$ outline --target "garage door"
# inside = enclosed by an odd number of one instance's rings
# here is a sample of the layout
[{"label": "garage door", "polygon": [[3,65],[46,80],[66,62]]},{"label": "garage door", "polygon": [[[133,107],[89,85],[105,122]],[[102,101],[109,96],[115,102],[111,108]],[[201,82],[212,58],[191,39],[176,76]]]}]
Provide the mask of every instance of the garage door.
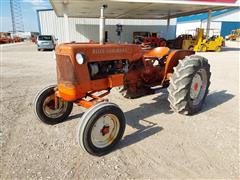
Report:
[{"label": "garage door", "polygon": [[221,31],[221,36],[225,37],[226,35],[230,34],[233,29],[237,29],[240,28],[240,22],[222,22]]}]

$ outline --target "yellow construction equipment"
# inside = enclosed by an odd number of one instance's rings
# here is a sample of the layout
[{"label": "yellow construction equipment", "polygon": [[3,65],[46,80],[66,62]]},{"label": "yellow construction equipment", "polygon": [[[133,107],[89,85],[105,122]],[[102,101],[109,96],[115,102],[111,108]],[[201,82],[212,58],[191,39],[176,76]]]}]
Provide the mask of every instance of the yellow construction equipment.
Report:
[{"label": "yellow construction equipment", "polygon": [[204,38],[204,29],[200,28],[198,28],[194,30],[189,30],[188,29],[187,34],[192,34],[192,36],[188,36],[190,37],[183,40],[182,49],[187,50],[194,50],[195,52],[195,48],[199,46],[202,42]]},{"label": "yellow construction equipment", "polygon": [[212,29],[212,36],[209,38],[205,38],[204,35],[204,29],[200,28],[198,28],[197,31],[198,33],[194,48],[193,50],[196,52],[202,52],[211,51],[220,52],[222,47],[225,44],[224,39],[223,37],[219,35],[215,35],[214,32],[215,30]]},{"label": "yellow construction equipment", "polygon": [[187,35],[186,38],[183,39],[182,44],[182,49],[185,50],[193,50],[196,43],[196,39],[198,35],[197,29],[190,29],[192,30],[187,30],[185,34]]},{"label": "yellow construction equipment", "polygon": [[[196,52],[200,52],[213,51],[217,52],[221,51],[222,45],[223,47],[225,43],[223,37],[218,34],[220,34],[219,31],[217,33],[216,29],[212,29],[208,30],[212,33],[209,34],[213,35],[209,38],[206,38],[205,34],[204,36],[204,29],[202,28],[198,28],[195,30],[189,30],[188,29],[187,34],[191,34],[193,35],[188,37],[190,38],[186,38],[183,40],[182,47],[183,50],[192,50]],[[216,35],[217,34],[219,35]]]},{"label": "yellow construction equipment", "polygon": [[230,34],[225,37],[226,40],[230,40],[234,41],[237,40],[235,41],[240,41],[240,29],[234,29],[236,30],[232,30],[231,34]]},{"label": "yellow construction equipment", "polygon": [[189,36],[187,38],[183,40],[182,45],[182,49],[185,50],[193,50],[194,46],[196,42],[196,41],[193,37]]}]

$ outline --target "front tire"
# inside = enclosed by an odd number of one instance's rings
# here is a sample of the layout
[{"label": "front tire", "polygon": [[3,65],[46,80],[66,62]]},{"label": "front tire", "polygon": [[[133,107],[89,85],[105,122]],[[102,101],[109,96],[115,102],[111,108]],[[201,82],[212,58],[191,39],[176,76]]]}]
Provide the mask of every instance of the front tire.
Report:
[{"label": "front tire", "polygon": [[195,113],[201,110],[202,105],[208,93],[208,89],[210,85],[210,77],[211,75],[210,70],[210,66],[208,63],[207,59],[200,56],[193,55],[184,58],[183,60],[180,60],[178,65],[174,68],[174,72],[172,76],[170,81],[170,85],[168,89],[169,94],[168,101],[169,99],[171,109],[176,112],[183,114],[190,115]]},{"label": "front tire", "polygon": [[125,129],[125,118],[123,113],[119,107],[115,104],[107,102],[102,102],[92,107],[86,112],[84,114],[80,120],[77,130],[77,140],[82,149],[87,152],[93,155],[97,156],[101,156],[106,154],[110,152],[116,145],[121,139],[124,133]]},{"label": "front tire", "polygon": [[64,121],[67,119],[71,112],[73,107],[73,103],[71,102],[64,101],[60,98],[58,98],[58,106],[56,109],[55,104],[55,90],[53,90],[57,87],[55,85],[51,85],[39,91],[35,98],[34,103],[34,110],[35,114],[39,120],[47,124],[53,125]]}]

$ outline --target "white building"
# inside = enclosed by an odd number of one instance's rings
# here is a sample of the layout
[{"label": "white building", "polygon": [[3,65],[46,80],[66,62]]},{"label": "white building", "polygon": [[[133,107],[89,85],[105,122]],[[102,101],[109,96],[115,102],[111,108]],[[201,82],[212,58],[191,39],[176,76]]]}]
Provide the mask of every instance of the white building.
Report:
[{"label": "white building", "polygon": [[[220,34],[220,35],[224,37],[232,32],[230,31],[234,29],[240,28],[240,7],[236,9],[224,10],[217,13],[212,13],[211,21],[210,25],[210,29],[215,29],[215,34],[218,30]],[[208,17],[199,15],[198,17],[193,15],[186,18],[180,19],[180,22],[178,19],[177,26],[176,35],[184,34],[188,32],[189,30],[193,30],[197,28],[202,28],[207,29],[207,18]],[[210,30],[210,34],[211,36],[211,32]]]},{"label": "white building", "polygon": [[[107,35],[107,39],[111,42],[119,42],[119,38],[116,31],[116,24],[120,24],[123,25],[123,30],[121,36],[121,42],[125,42],[132,43],[133,39],[133,32],[146,32],[157,33],[161,37],[168,39],[175,38],[176,32],[176,19],[171,19],[169,28],[167,25],[167,20],[156,20],[126,19],[106,19],[105,35]],[[87,42],[91,40],[98,42],[99,40],[99,19],[95,18],[75,18],[69,17],[68,19],[69,33],[69,37],[70,41],[83,42]],[[56,16],[54,10],[38,10],[38,21],[40,34],[45,35],[53,35],[57,38],[59,43],[64,42],[64,37],[66,32],[64,32],[64,17],[60,17]]]}]

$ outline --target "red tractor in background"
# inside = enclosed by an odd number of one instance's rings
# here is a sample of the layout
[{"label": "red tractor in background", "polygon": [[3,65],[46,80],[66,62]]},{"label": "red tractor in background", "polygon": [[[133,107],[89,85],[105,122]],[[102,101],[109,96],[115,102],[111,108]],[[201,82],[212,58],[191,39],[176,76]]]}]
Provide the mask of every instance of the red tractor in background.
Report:
[{"label": "red tractor in background", "polygon": [[134,32],[133,34],[134,44],[139,44],[144,49],[152,49],[156,47],[165,47],[167,45],[167,41],[163,38],[158,37],[157,34],[158,33],[142,32]]},{"label": "red tractor in background", "polygon": [[156,47],[165,47],[166,45],[167,44],[165,39],[164,38],[156,37],[150,36],[152,37],[144,37],[143,43],[141,45],[142,48],[147,49],[152,49]]},{"label": "red tractor in background", "polygon": [[15,42],[14,41],[11,36],[11,33],[5,32],[0,32],[0,44],[11,43]]},{"label": "red tractor in background", "polygon": [[23,39],[18,36],[16,36],[12,37],[11,33],[7,32],[0,32],[0,44],[11,43],[15,43],[24,41],[23,40]]}]

